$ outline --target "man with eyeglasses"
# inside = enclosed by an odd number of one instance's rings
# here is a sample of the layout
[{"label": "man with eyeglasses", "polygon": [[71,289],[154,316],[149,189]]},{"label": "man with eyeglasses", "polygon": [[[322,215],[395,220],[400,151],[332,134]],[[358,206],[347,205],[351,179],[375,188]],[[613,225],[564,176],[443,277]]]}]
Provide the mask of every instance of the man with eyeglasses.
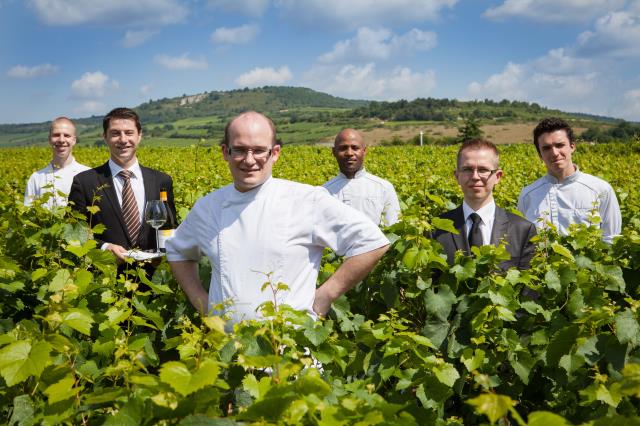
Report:
[{"label": "man with eyeglasses", "polygon": [[572,160],[572,155],[576,148],[574,133],[567,122],[558,118],[548,118],[541,121],[533,131],[533,141],[539,156],[546,166],[547,174],[523,189],[519,197],[518,210],[539,227],[543,227],[550,223],[562,234],[567,235],[570,224],[579,223],[589,225],[593,224],[592,213],[599,217],[600,221],[597,225],[602,231],[604,241],[611,243],[614,237],[621,233],[621,213],[617,198],[610,184],[600,178],[581,172]]},{"label": "man with eyeglasses", "polygon": [[[245,112],[232,119],[226,126],[221,149],[233,178],[233,183],[210,193],[197,201],[188,215],[176,231],[174,238],[167,243],[167,257],[174,275],[195,308],[203,314],[208,314],[216,306],[229,301],[233,304],[223,311],[231,317],[227,327],[241,320],[260,318],[257,308],[265,301],[274,301],[277,305],[286,304],[314,315],[326,315],[333,301],[365,277],[387,250],[389,242],[379,228],[362,214],[332,197],[324,189],[272,177],[272,169],[282,153],[273,122],[265,116],[256,112]],[[316,289],[316,282],[324,247],[329,247],[346,258],[340,268],[321,286]],[[202,255],[207,256],[213,268],[208,294],[199,279],[197,265]],[[271,289],[261,290],[267,281],[274,287],[283,282],[289,288],[272,293]]]},{"label": "man with eyeglasses", "polygon": [[434,234],[434,238],[441,243],[446,252],[449,264],[453,264],[456,251],[461,250],[467,255],[471,254],[470,246],[497,245],[504,239],[511,258],[501,263],[500,267],[505,270],[511,267],[527,269],[535,251],[531,239],[536,233],[535,226],[530,222],[497,206],[493,197],[493,188],[502,179],[503,173],[499,166],[499,153],[497,147],[491,142],[479,139],[465,141],[459,149],[457,157],[457,168],[454,175],[464,195],[463,205],[440,216],[453,221],[454,227],[458,230],[458,234],[439,230]]},{"label": "man with eyeglasses", "polygon": [[340,174],[322,185],[336,198],[362,212],[375,223],[390,226],[397,222],[400,211],[400,205],[393,185],[386,180],[367,172],[364,167],[364,161],[366,154],[366,146],[360,133],[353,129],[344,129],[336,136],[332,152],[338,163]]}]

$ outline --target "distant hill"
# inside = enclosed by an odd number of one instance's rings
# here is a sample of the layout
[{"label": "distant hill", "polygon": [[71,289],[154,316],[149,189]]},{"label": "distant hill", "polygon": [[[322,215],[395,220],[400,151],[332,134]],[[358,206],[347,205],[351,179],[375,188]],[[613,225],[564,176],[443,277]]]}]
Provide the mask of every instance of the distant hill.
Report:
[{"label": "distant hill", "polygon": [[[205,144],[216,144],[221,138],[224,125],[229,118],[243,111],[255,110],[267,113],[277,123],[279,136],[284,142],[293,144],[327,142],[339,129],[347,126],[362,129],[378,128],[394,121],[396,127],[423,123],[456,128],[465,118],[475,118],[485,125],[516,123],[530,123],[551,115],[565,117],[580,127],[605,131],[623,120],[582,114],[574,114],[546,108],[534,103],[504,100],[497,102],[487,99],[480,101],[460,101],[453,99],[418,98],[412,101],[383,102],[344,99],[303,87],[288,87],[266,86],[261,88],[206,92],[198,94],[152,100],[135,107],[142,119],[146,142],[153,144],[178,145],[192,144],[203,139]],[[42,145],[47,141],[49,122],[39,123],[0,125],[0,147]],[[101,144],[101,116],[74,119],[78,128],[79,145]]]}]

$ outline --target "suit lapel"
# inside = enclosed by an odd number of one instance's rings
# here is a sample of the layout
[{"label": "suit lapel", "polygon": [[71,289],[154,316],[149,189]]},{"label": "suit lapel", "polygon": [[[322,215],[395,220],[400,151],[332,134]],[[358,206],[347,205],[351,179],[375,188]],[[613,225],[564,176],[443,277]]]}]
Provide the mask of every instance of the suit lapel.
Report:
[{"label": "suit lapel", "polygon": [[492,231],[490,243],[495,246],[499,245],[501,239],[506,237],[508,230],[508,226],[509,222],[508,217],[504,209],[496,206],[494,223]]},{"label": "suit lapel", "polygon": [[458,230],[458,234],[451,234],[453,239],[456,250],[462,250],[469,255],[470,252],[468,240],[466,236],[465,222],[464,217],[462,206],[460,206],[452,212],[453,216],[454,227]]},{"label": "suit lapel", "polygon": [[102,192],[104,195],[106,203],[110,206],[112,211],[116,216],[121,225],[122,229],[126,231],[126,226],[123,218],[121,208],[116,193],[110,168],[107,161],[104,165],[97,169],[98,173],[98,180],[99,186],[103,187]]}]

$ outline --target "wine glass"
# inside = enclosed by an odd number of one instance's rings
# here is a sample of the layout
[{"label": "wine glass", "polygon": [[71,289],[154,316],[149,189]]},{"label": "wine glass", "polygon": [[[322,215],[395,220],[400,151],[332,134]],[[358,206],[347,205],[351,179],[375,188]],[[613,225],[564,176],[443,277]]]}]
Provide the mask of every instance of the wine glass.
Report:
[{"label": "wine glass", "polygon": [[159,200],[151,200],[147,201],[145,209],[145,220],[149,225],[155,229],[156,233],[156,249],[155,253],[159,253],[158,230],[167,220],[167,212],[165,207],[163,201]]}]

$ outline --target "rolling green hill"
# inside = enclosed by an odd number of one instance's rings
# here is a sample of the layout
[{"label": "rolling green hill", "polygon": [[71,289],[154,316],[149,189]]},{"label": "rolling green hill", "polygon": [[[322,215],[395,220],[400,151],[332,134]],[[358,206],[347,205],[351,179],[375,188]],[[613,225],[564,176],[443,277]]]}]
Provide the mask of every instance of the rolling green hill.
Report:
[{"label": "rolling green hill", "polygon": [[[404,128],[410,133],[418,127],[441,126],[454,129],[469,117],[479,120],[482,125],[505,125],[520,123],[531,123],[550,115],[565,117],[573,122],[576,127],[598,129],[590,134],[600,134],[621,121],[612,118],[568,113],[543,107],[534,103],[504,100],[499,102],[486,99],[482,101],[460,101],[453,99],[419,98],[413,101],[375,102],[340,98],[306,88],[266,86],[262,88],[225,91],[216,91],[148,101],[135,108],[140,115],[144,126],[145,144],[174,146],[199,144],[214,145],[221,139],[225,123],[231,117],[242,111],[255,110],[267,113],[277,124],[280,139],[287,144],[304,144],[330,141],[339,129],[348,126],[366,130],[385,128],[392,132]],[[0,147],[41,145],[46,143],[49,122],[39,123],[0,125]],[[102,145],[101,117],[94,117],[75,119],[78,129],[78,140],[81,145]]]}]

